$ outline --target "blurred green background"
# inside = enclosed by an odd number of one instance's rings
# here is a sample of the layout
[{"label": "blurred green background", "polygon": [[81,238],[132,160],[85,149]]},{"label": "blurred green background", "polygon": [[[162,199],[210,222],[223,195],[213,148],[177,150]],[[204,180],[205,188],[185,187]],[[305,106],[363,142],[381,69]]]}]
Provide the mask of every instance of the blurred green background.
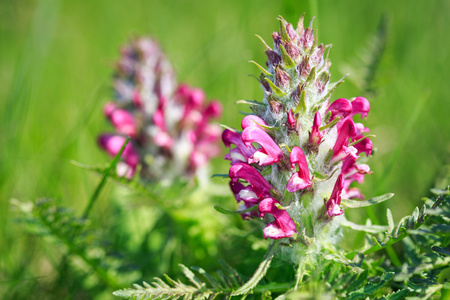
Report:
[{"label": "blurred green background", "polygon": [[[277,15],[282,15],[287,21],[295,24],[302,13],[306,12],[306,23],[315,14],[314,27],[319,29],[319,41],[333,46],[330,56],[333,63],[331,68],[332,80],[336,81],[346,72],[348,63],[357,68],[358,57],[376,31],[383,15],[388,21],[386,46],[378,66],[373,86],[375,93],[365,94],[353,83],[351,75],[332,98],[348,98],[364,95],[371,101],[372,109],[365,123],[376,136],[374,143],[377,151],[369,163],[373,171],[361,188],[367,198],[392,191],[396,197],[374,209],[384,223],[385,207],[391,208],[395,220],[412,211],[436,184],[437,178],[449,177],[443,166],[449,163],[450,143],[450,51],[449,24],[450,0],[422,1],[275,1],[253,0],[202,1],[191,0],[141,1],[111,1],[1,0],[0,5],[0,284],[0,292],[28,287],[51,276],[54,271],[43,254],[49,251],[38,239],[25,234],[10,207],[10,199],[31,200],[42,197],[61,198],[63,203],[80,212],[99,180],[99,176],[71,165],[70,160],[91,164],[109,162],[109,158],[96,147],[96,135],[110,129],[102,114],[102,106],[111,97],[110,76],[120,48],[132,36],[148,35],[157,39],[178,72],[179,80],[204,89],[209,97],[221,100],[225,108],[221,123],[238,128],[242,116],[237,112],[248,107],[233,104],[238,99],[262,99],[262,92],[257,82],[249,74],[259,75],[257,68],[246,61],[254,60],[263,65],[265,60],[264,47],[254,34],[258,34],[271,44],[271,33],[278,29]],[[102,220],[111,209],[108,200],[114,185],[110,183],[93,210],[93,215]],[[226,173],[228,162],[218,158],[213,163],[215,173]],[[351,215],[361,222],[366,211],[359,209]]]}]

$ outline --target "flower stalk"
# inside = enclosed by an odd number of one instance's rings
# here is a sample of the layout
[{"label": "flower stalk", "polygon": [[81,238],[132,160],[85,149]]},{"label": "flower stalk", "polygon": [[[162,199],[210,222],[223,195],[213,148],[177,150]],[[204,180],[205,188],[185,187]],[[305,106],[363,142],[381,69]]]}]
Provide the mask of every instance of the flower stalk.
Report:
[{"label": "flower stalk", "polygon": [[118,175],[131,179],[140,168],[140,178],[147,180],[161,179],[170,182],[178,177],[191,178],[198,174],[206,167],[209,160],[220,153],[218,142],[220,138],[220,126],[211,122],[221,116],[222,108],[218,101],[207,102],[205,93],[200,89],[177,83],[173,69],[156,42],[146,38],[139,38],[133,40],[122,49],[114,77],[114,102],[107,103],[104,107],[104,114],[114,128],[115,133],[102,134],[98,139],[98,145],[112,156],[116,155],[126,137],[130,137],[130,142],[122,155],[117,167]]},{"label": "flower stalk", "polygon": [[[318,43],[312,23],[305,29],[302,16],[296,28],[280,17],[280,30],[272,34],[273,46],[269,47],[265,41],[267,59],[266,69],[255,63],[261,72],[259,79],[264,92],[263,104],[247,102],[254,113],[246,116],[241,123],[242,132],[226,129],[222,135],[223,143],[231,150],[224,158],[230,160],[231,189],[237,201],[244,203],[243,208],[258,207],[259,214],[243,214],[243,218],[261,218],[266,225],[263,231],[264,238],[283,239],[294,247],[288,247],[293,261],[298,263],[305,246],[320,248],[331,240],[336,242],[344,211],[340,199],[364,198],[354,183],[362,183],[365,175],[371,173],[368,165],[359,163],[359,159],[372,153],[372,141],[365,135],[369,130],[362,124],[354,122],[353,117],[358,114],[363,118],[367,117],[370,107],[369,101],[362,97],[332,100],[332,92],[342,81],[331,83],[329,70],[331,63],[328,58],[329,47]],[[295,246],[299,241],[302,246]]]}]

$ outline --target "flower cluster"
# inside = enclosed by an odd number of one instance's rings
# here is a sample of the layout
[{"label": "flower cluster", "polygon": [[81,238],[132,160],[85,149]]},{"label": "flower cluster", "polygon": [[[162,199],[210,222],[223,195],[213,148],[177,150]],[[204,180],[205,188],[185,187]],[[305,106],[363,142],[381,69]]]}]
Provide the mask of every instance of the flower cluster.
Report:
[{"label": "flower cluster", "polygon": [[365,119],[370,109],[370,104],[364,97],[358,97],[349,100],[341,98],[330,103],[331,94],[341,81],[330,83],[329,68],[331,64],[325,52],[329,50],[330,46],[318,45],[311,25],[304,29],[302,16],[296,29],[280,17],[280,31],[272,34],[274,43],[272,49],[263,41],[268,59],[265,68],[255,63],[262,72],[259,78],[264,91],[264,102],[249,102],[254,113],[245,117],[241,122],[242,131],[226,129],[222,135],[223,142],[231,151],[224,157],[232,162],[229,172],[231,189],[237,201],[242,204],[240,210],[244,218],[264,217],[269,213],[268,223],[264,229],[264,237],[274,239],[289,238],[293,241],[300,240],[308,244],[311,239],[326,231],[328,223],[340,221],[336,217],[342,214],[341,199],[363,198],[359,189],[351,186],[353,182],[361,183],[370,171],[369,165],[356,162],[363,156],[370,156],[372,152],[372,141],[363,134],[369,131],[363,124],[354,122],[353,118],[356,114]]},{"label": "flower cluster", "polygon": [[141,168],[140,176],[147,179],[158,178],[172,178],[185,175],[190,176],[197,170],[206,165],[210,158],[220,153],[219,141],[221,131],[219,126],[210,122],[221,115],[221,104],[216,101],[206,102],[205,93],[200,89],[190,87],[184,84],[177,84],[173,69],[156,43],[149,38],[140,38],[132,41],[121,50],[121,57],[117,65],[114,80],[115,101],[106,104],[104,108],[104,114],[114,127],[115,134],[102,134],[98,139],[99,146],[113,156],[117,155],[125,141],[126,137],[130,137],[130,143],[126,146],[117,169],[118,175],[132,178],[140,164]]}]

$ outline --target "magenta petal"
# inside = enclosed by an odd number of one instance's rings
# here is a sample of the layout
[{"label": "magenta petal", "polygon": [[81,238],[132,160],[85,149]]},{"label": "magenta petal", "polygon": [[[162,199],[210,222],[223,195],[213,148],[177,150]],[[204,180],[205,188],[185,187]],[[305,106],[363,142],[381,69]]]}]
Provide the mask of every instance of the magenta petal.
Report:
[{"label": "magenta petal", "polygon": [[222,112],[222,106],[220,102],[218,101],[211,101],[206,108],[204,112],[205,116],[209,119],[210,118],[217,118],[221,116]]},{"label": "magenta petal", "polygon": [[304,180],[306,179],[300,177],[299,172],[294,172],[288,181],[286,187],[288,191],[292,193],[294,192],[308,187],[311,186],[311,182],[308,178],[308,180]]},{"label": "magenta petal", "polygon": [[337,117],[345,118],[346,117],[350,114],[351,114],[353,109],[350,101],[344,98],[341,98],[336,100],[328,107],[327,112],[331,112],[331,117],[329,121],[330,122]]},{"label": "magenta petal", "polygon": [[257,149],[254,154],[249,158],[247,162],[250,164],[255,163],[259,163],[259,165],[270,165],[274,163],[275,162],[273,158],[269,155],[262,149]]},{"label": "magenta petal", "polygon": [[225,129],[222,134],[222,140],[225,146],[230,148],[233,143],[237,148],[230,150],[230,156],[226,159],[230,159],[233,165],[236,161],[248,162],[249,157],[251,157],[254,153],[256,151],[253,146],[247,147],[244,143],[240,134],[231,130]]},{"label": "magenta petal", "polygon": [[225,129],[222,134],[222,140],[225,146],[229,148],[230,148],[231,144],[233,144],[237,146],[240,145],[246,148],[245,144],[243,142],[240,134],[236,132],[226,129]]},{"label": "magenta petal", "polygon": [[163,109],[161,107],[157,109],[153,115],[153,123],[161,130],[166,131],[166,129],[164,113]]},{"label": "magenta petal", "polygon": [[366,153],[367,156],[370,156],[372,153],[373,148],[373,144],[371,140],[369,138],[365,138],[365,139],[355,144],[354,146],[357,150],[357,152],[358,154],[363,152]]},{"label": "magenta petal", "polygon": [[294,173],[289,180],[286,187],[289,192],[294,192],[298,190],[303,189],[312,185],[310,178],[309,170],[306,158],[303,151],[300,147],[294,147],[291,152],[290,157],[291,166],[294,168],[296,164],[299,166],[299,171]]},{"label": "magenta petal", "polygon": [[368,113],[370,110],[370,104],[368,100],[363,97],[356,97],[351,103],[352,107],[352,111],[351,114],[353,115],[360,114],[363,118],[367,117]]},{"label": "magenta petal", "polygon": [[279,209],[275,205],[278,201],[274,199],[269,197],[261,201],[259,205],[259,211],[262,218],[268,213],[272,215],[275,219],[275,221],[267,225],[264,229],[264,237],[266,238],[279,239],[291,236],[297,232],[296,226],[292,219],[286,210]]},{"label": "magenta petal", "polygon": [[[126,138],[122,136],[109,134],[102,134],[98,139],[98,143],[100,147],[107,151],[110,156],[116,156],[119,152],[126,140]],[[123,152],[120,158],[132,169],[134,175],[134,171],[139,163],[139,156],[131,143],[128,143]]]},{"label": "magenta petal", "polygon": [[326,204],[326,210],[329,217],[331,218],[338,215],[343,214],[343,212],[341,208],[340,209],[341,198],[341,194],[344,187],[344,179],[342,174],[341,173],[338,177],[333,189],[332,193],[329,199]]},{"label": "magenta petal", "polygon": [[[252,143],[255,142],[262,146],[260,147],[264,150],[260,150],[256,157],[252,156],[252,161],[259,162],[260,165],[269,165],[277,162],[281,160],[284,156],[282,151],[280,148],[266,132],[259,127],[255,126],[250,126],[245,128],[242,134],[242,139],[247,147],[252,146]],[[268,156],[261,156],[260,153],[266,154]],[[261,161],[260,158],[264,158]]]},{"label": "magenta petal", "polygon": [[342,125],[338,133],[338,136],[335,144],[333,148],[333,156],[330,163],[334,163],[343,159],[350,155],[357,158],[356,153],[357,150],[353,147],[348,147],[349,142],[349,138],[352,138],[356,136],[356,130],[354,122],[350,119],[347,119]]},{"label": "magenta petal", "polygon": [[295,128],[296,121],[293,114],[292,110],[289,110],[288,115],[287,124],[288,122],[289,127],[294,128]]},{"label": "magenta petal", "polygon": [[243,163],[238,163],[231,166],[229,171],[229,175],[232,181],[236,182],[240,179],[246,180],[252,187],[254,191],[258,198],[262,198],[270,196],[270,191],[272,187],[264,178],[260,173],[251,166],[247,164]]},{"label": "magenta petal", "polygon": [[117,105],[116,104],[112,102],[109,102],[104,105],[103,111],[106,117],[109,119],[114,110],[117,109]]},{"label": "magenta petal", "polygon": [[321,126],[322,121],[321,116],[319,112],[316,112],[313,123],[312,129],[310,134],[309,143],[317,146],[318,145],[319,145],[323,136],[323,132],[322,134],[319,130],[320,125]]},{"label": "magenta petal", "polygon": [[123,134],[131,136],[135,136],[137,132],[137,127],[136,122],[133,115],[129,112],[123,109],[116,109],[110,113],[110,119],[117,132]]},{"label": "magenta petal", "polygon": [[251,186],[245,186],[239,182],[236,182],[230,181],[230,187],[234,195],[237,202],[243,201],[247,203],[253,204],[257,204],[259,200],[257,196],[253,190]]},{"label": "magenta petal", "polygon": [[260,125],[267,126],[266,122],[257,116],[255,115],[246,115],[248,116],[244,117],[241,123],[242,130],[243,129],[244,129],[251,126],[258,126],[258,124]]}]

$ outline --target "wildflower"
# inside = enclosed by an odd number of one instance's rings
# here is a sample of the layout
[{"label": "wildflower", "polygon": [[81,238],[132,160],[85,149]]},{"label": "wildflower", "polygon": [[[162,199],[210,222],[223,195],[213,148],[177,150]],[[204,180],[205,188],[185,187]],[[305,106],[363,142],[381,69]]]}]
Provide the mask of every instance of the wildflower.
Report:
[{"label": "wildflower", "polygon": [[301,148],[296,146],[292,150],[290,157],[290,161],[293,169],[297,163],[299,167],[299,171],[292,174],[292,175],[287,183],[286,189],[291,193],[311,186],[312,184],[310,177],[307,161],[305,156]]},{"label": "wildflower", "polygon": [[[259,77],[264,93],[262,102],[252,105],[253,114],[246,116],[241,123],[242,133],[226,129],[222,135],[223,142],[230,150],[225,158],[232,161],[229,174],[231,180],[230,187],[237,201],[245,204],[242,208],[249,208],[258,205],[259,216],[265,219],[266,225],[263,231],[264,238],[278,239],[287,238],[292,243],[302,241],[307,244],[314,239],[319,245],[322,234],[335,234],[333,230],[326,229],[330,223],[338,223],[344,211],[340,199],[361,198],[361,193],[352,185],[363,181],[365,175],[371,173],[369,165],[357,163],[363,153],[370,157],[373,148],[371,140],[363,135],[369,131],[364,125],[353,121],[353,117],[358,114],[363,118],[367,117],[370,107],[368,100],[360,96],[350,100],[343,98],[332,101],[331,93],[340,82],[330,83],[329,68],[331,64],[328,57],[329,46],[318,45],[311,25],[305,29],[301,18],[296,29],[280,17],[280,31],[273,33],[273,48],[266,46],[267,66]],[[247,214],[244,218],[250,218],[255,216]]]},{"label": "wildflower", "polygon": [[126,136],[130,136],[130,143],[125,150],[121,159],[129,167],[125,173],[121,172],[120,176],[133,177],[138,165],[142,166],[140,176],[145,179],[170,179],[181,176],[192,176],[200,169],[206,166],[209,160],[220,153],[220,149],[217,143],[220,138],[221,132],[220,128],[211,121],[220,117],[222,110],[220,103],[216,101],[207,102],[205,93],[200,89],[191,87],[185,84],[177,84],[172,67],[156,43],[149,38],[139,38],[132,41],[122,49],[121,54],[114,77],[114,102],[107,103],[104,108],[105,115],[115,129],[115,134],[102,135],[99,139],[99,145],[111,155],[118,154],[117,146]]},{"label": "wildflower", "polygon": [[262,219],[266,215],[264,214],[270,213],[275,219],[275,221],[268,224],[263,230],[265,238],[279,239],[291,236],[297,232],[295,224],[289,215],[285,210],[279,208],[274,204],[279,204],[279,202],[272,198],[267,198],[261,201],[258,208]]}]

